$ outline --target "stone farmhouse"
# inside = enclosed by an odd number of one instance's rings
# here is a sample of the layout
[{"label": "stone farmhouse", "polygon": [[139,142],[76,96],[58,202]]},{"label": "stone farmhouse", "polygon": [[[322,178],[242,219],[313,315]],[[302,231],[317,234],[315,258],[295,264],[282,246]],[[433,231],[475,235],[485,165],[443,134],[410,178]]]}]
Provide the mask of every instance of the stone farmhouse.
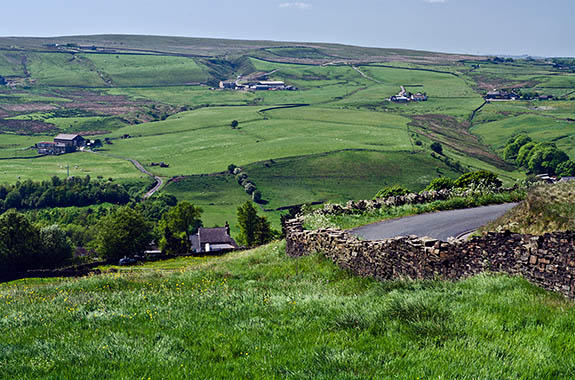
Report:
[{"label": "stone farmhouse", "polygon": [[57,155],[74,152],[78,149],[85,146],[86,140],[82,136],[75,134],[60,134],[55,137],[53,142],[40,142],[36,144],[36,148],[39,154],[50,155]]}]

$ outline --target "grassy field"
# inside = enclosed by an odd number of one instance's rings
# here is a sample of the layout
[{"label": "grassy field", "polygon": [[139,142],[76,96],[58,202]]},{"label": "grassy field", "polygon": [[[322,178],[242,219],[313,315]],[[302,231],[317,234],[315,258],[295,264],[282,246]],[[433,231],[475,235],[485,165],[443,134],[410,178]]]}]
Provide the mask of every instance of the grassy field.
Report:
[{"label": "grassy field", "polygon": [[[151,123],[141,126],[132,126],[116,130],[115,135],[127,133],[135,137],[127,140],[116,140],[113,145],[105,148],[110,153],[143,161],[162,162],[170,163],[170,168],[151,168],[153,172],[160,175],[191,175],[224,171],[229,164],[244,165],[257,161],[313,154],[345,149],[378,149],[384,151],[409,150],[411,145],[405,124],[407,120],[397,116],[367,112],[358,112],[350,115],[345,112],[338,113],[298,109],[270,111],[269,115],[261,113],[257,107],[237,107],[215,108],[211,107],[178,115],[163,122]],[[371,119],[372,126],[353,120],[354,117]],[[230,124],[234,119],[239,121],[239,128],[231,129]]]},{"label": "grassy field", "polygon": [[350,199],[370,199],[383,187],[400,183],[413,191],[423,190],[432,179],[440,175],[456,178],[459,174],[440,161],[435,160],[426,153],[363,151],[344,151],[332,153],[283,159],[247,165],[244,169],[263,194],[263,199],[267,201],[266,208],[275,208],[283,206],[319,201],[345,202]]},{"label": "grassy field", "polygon": [[[40,158],[0,160],[0,183],[11,183],[21,180],[30,179],[35,181],[48,179],[55,175],[65,179],[67,172],[67,166],[69,166],[69,171],[71,176],[84,176],[89,175],[94,178],[101,176],[105,178],[123,179],[138,178],[145,176],[141,172],[137,171],[131,163],[125,160],[99,155],[92,153],[84,153],[79,152],[75,153],[58,156],[45,156]],[[7,154],[13,153],[8,150]]]},{"label": "grassy field", "polygon": [[146,265],[117,273],[77,279],[26,280],[0,285],[0,378],[88,378],[187,379],[191,378],[356,379],[365,378],[456,379],[568,379],[573,375],[575,310],[571,301],[538,288],[519,278],[500,275],[481,275],[460,282],[410,281],[379,282],[350,275],[319,256],[291,260],[284,255],[284,243],[275,243],[256,250],[235,253],[221,258],[187,258]]},{"label": "grassy field", "polygon": [[[164,160],[170,168],[147,167],[160,177],[190,176],[199,183],[191,185],[189,180],[165,190],[203,205],[208,223],[221,224],[235,215],[236,203],[248,198],[226,180],[213,183],[197,176],[225,171],[230,163],[247,167],[271,208],[320,200],[341,202],[358,197],[369,197],[378,188],[396,182],[419,190],[436,174],[454,175],[455,162],[466,170],[486,169],[497,172],[509,186],[524,175],[497,156],[510,135],[527,133],[537,140],[552,141],[573,156],[575,134],[571,131],[575,100],[572,73],[560,72],[544,61],[519,60],[497,64],[473,57],[424,52],[364,48],[324,44],[279,44],[268,42],[129,36],[91,36],[69,38],[67,43],[82,44],[50,48],[41,44],[62,43],[63,39],[0,39],[0,73],[16,84],[0,87],[0,131],[36,134],[36,137],[0,135],[0,158],[32,156],[35,151],[23,149],[60,132],[102,132],[113,141],[100,152],[111,156],[75,155],[68,157],[0,161],[0,181],[9,182],[25,178],[43,178],[62,173],[61,166],[69,163],[82,169],[75,173],[117,178],[138,178],[141,174],[126,161],[112,157],[137,159],[145,165]],[[473,114],[483,103],[484,91],[514,86],[525,92],[538,92],[562,97],[558,102],[492,102]],[[239,91],[212,89],[221,80],[264,78],[279,81],[298,87],[299,91]],[[427,92],[429,101],[398,104],[385,100],[400,91],[401,85],[411,92]],[[447,156],[431,159],[428,146],[434,141],[440,141]],[[264,110],[289,104],[305,104],[309,107]],[[214,186],[213,193],[206,198],[202,186]],[[231,120],[239,120],[239,128],[231,129]],[[118,139],[128,133],[132,139]],[[225,55],[209,56],[217,51]]]},{"label": "grassy field", "polygon": [[155,56],[113,55],[108,54],[104,55],[92,54],[87,55],[83,55],[83,59],[89,59],[99,71],[106,73],[113,84],[119,86],[131,86],[153,85],[151,86],[193,83],[197,84],[206,81],[209,77],[204,68],[196,63],[193,59],[181,57]]},{"label": "grassy field", "polygon": [[575,158],[575,122],[571,122],[557,119],[543,115],[531,114],[521,114],[521,115],[483,124],[476,125],[472,130],[475,134],[481,136],[482,140],[494,148],[501,153],[510,137],[520,134],[524,134],[529,135],[534,141],[544,141],[555,142],[559,148],[570,154],[571,158]]}]

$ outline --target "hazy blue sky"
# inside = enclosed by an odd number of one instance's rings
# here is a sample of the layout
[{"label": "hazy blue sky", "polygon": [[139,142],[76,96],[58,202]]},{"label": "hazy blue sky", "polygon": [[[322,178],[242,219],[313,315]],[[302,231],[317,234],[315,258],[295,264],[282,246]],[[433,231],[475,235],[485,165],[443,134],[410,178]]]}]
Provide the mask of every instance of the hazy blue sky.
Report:
[{"label": "hazy blue sky", "polygon": [[187,0],[99,0],[93,1],[51,0],[7,1],[2,6],[3,19],[0,23],[0,36],[47,36],[120,33],[125,34],[144,34],[296,41],[335,42],[367,46],[407,48],[436,51],[482,54],[526,54],[542,56],[575,56],[575,41],[573,37],[575,10],[575,0],[298,0]]}]

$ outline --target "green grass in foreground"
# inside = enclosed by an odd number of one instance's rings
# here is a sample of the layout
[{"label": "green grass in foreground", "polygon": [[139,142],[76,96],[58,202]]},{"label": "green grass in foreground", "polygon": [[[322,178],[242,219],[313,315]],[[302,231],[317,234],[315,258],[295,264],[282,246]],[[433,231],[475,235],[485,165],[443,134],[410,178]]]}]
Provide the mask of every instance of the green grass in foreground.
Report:
[{"label": "green grass in foreground", "polygon": [[153,264],[130,271],[78,279],[41,281],[29,280],[0,285],[0,378],[13,379],[94,379],[291,378],[339,379],[382,378],[431,379],[548,379],[571,378],[575,370],[575,313],[572,302],[536,287],[521,279],[500,275],[481,275],[461,282],[415,281],[378,282],[353,276],[319,256],[291,260],[285,256],[284,243],[275,243],[259,249],[231,254],[222,258],[172,260],[169,264]]}]

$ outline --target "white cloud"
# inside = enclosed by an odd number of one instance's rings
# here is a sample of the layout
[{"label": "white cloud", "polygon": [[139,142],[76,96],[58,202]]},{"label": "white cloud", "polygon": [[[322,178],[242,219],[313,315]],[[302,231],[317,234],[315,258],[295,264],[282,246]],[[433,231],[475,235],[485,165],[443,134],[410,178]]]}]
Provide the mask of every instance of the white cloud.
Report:
[{"label": "white cloud", "polygon": [[447,3],[447,0],[424,0],[424,2],[433,4],[446,3]]},{"label": "white cloud", "polygon": [[301,2],[285,2],[279,4],[279,8],[288,8],[302,10],[308,10],[312,8],[312,4],[311,3]]}]

